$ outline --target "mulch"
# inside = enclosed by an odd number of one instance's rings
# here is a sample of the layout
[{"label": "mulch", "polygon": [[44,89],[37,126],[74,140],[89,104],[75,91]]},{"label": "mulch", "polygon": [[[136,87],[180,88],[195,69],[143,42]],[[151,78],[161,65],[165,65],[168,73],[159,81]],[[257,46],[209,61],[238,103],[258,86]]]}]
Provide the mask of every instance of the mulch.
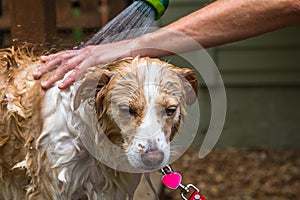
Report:
[{"label": "mulch", "polygon": [[[223,149],[216,149],[203,159],[199,159],[197,150],[190,150],[172,165],[174,171],[180,172],[183,178],[182,183],[185,184],[192,183],[201,189],[201,193],[209,200],[300,200],[300,150],[275,150],[260,148],[225,148]],[[180,191],[174,191],[168,188],[164,188],[160,199],[167,200],[181,200]]]}]

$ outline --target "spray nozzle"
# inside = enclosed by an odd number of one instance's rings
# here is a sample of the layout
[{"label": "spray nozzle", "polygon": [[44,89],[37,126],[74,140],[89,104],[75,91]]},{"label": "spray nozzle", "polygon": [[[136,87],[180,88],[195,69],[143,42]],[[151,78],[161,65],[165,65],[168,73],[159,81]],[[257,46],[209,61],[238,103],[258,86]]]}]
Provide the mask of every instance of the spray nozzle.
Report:
[{"label": "spray nozzle", "polygon": [[141,0],[139,1],[143,1],[147,3],[152,6],[155,10],[157,15],[156,16],[156,20],[158,20],[164,13],[168,6],[169,2],[169,0]]}]

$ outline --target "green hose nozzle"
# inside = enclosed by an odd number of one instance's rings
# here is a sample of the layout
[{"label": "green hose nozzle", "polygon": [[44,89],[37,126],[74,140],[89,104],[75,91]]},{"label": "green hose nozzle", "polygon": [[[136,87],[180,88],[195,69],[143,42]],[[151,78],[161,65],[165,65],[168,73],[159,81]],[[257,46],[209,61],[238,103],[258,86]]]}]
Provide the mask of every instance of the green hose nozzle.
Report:
[{"label": "green hose nozzle", "polygon": [[169,2],[169,0],[141,0],[145,2],[146,2],[154,8],[156,12],[157,16],[156,15],[156,20],[158,20],[164,13],[168,6]]}]

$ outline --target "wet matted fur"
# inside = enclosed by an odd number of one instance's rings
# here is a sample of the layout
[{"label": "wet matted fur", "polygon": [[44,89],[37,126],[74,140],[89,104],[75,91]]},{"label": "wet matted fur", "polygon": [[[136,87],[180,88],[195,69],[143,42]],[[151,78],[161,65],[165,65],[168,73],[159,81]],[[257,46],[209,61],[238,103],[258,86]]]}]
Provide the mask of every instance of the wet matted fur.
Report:
[{"label": "wet matted fur", "polygon": [[[1,68],[0,89],[1,116],[0,125],[0,199],[106,199],[110,200],[121,199],[131,199],[139,182],[140,175],[116,171],[102,164],[90,154],[80,139],[79,134],[93,134],[96,139],[100,127],[112,142],[127,150],[129,159],[134,167],[146,168],[145,163],[141,162],[140,156],[146,152],[146,144],[139,143],[135,146],[135,134],[143,135],[149,128],[144,130],[140,127],[145,123],[147,116],[146,107],[150,106],[149,100],[153,97],[144,94],[146,89],[139,90],[139,84],[145,84],[145,80],[151,79],[150,73],[156,67],[148,67],[154,63],[159,72],[156,79],[150,81],[160,81],[160,87],[156,101],[163,109],[171,107],[175,113],[167,114],[160,111],[157,115],[157,121],[163,134],[155,139],[157,143],[154,148],[152,140],[149,148],[159,149],[169,144],[179,127],[185,112],[185,106],[194,102],[197,89],[197,80],[195,75],[191,70],[178,68],[157,59],[143,58],[129,58],[102,66],[92,68],[68,90],[60,91],[56,86],[46,91],[41,89],[40,80],[34,80],[32,74],[41,64],[40,60],[25,49],[14,51],[13,47],[0,51],[0,64]],[[124,105],[119,105],[122,111],[116,116],[121,116],[118,123],[111,118],[112,106],[107,105],[116,102],[121,102],[123,98],[130,104],[125,106],[125,110],[134,107],[134,116],[130,110],[130,115],[124,116]],[[133,89],[136,93],[133,98],[126,98],[126,91],[131,91],[125,87]],[[84,113],[86,106],[92,106],[95,113]],[[114,156],[103,149],[103,157]],[[161,166],[167,162],[167,152],[163,152],[166,159],[161,161]],[[142,63],[146,63],[147,67],[142,70],[138,67]],[[97,119],[95,125],[91,119]],[[113,90],[117,95],[110,95]]]}]

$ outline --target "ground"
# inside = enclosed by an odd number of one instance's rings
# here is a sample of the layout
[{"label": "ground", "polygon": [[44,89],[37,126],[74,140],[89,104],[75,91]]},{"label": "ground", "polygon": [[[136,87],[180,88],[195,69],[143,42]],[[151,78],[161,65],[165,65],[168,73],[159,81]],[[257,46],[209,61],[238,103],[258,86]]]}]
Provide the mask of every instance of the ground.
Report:
[{"label": "ground", "polygon": [[[243,148],[241,149],[229,148],[223,149],[215,149],[209,155],[203,159],[198,159],[198,152],[195,150],[190,150],[180,159],[175,162],[172,166],[174,170],[182,174],[184,184],[192,183],[201,189],[201,193],[209,200],[264,200],[268,199],[277,200],[293,200],[300,199],[300,150],[273,150],[261,148]],[[174,191],[168,188],[164,188],[160,199],[167,200],[180,200],[180,191]]]}]

